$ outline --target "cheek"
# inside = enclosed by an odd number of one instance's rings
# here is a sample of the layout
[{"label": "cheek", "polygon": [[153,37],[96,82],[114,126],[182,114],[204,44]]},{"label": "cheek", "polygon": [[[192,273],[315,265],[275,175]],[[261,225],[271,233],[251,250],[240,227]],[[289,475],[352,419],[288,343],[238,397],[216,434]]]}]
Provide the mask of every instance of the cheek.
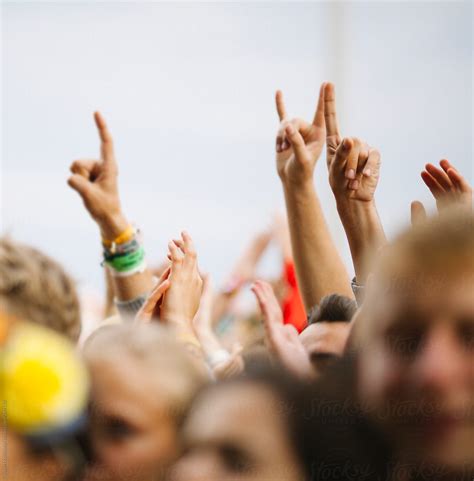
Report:
[{"label": "cheek", "polygon": [[394,400],[403,385],[403,376],[404,370],[402,365],[398,362],[388,353],[382,349],[377,349],[373,347],[364,351],[360,356],[358,370],[358,390],[359,398],[364,405],[367,404],[370,409],[382,409],[389,402]]},{"label": "cheek", "polygon": [[224,481],[228,479],[228,474],[222,468],[222,466],[217,452],[200,450],[199,452],[193,453],[189,453],[178,462],[173,470],[171,478],[172,481]]}]

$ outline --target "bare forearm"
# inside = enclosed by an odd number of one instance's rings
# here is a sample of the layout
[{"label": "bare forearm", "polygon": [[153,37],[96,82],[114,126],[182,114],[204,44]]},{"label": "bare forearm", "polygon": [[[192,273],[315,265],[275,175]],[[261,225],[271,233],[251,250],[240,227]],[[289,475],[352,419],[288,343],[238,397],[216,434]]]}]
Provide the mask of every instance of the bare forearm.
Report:
[{"label": "bare forearm", "polygon": [[340,256],[334,244],[324,217],[323,212],[312,181],[298,188],[292,187],[283,184],[289,224],[291,241],[297,276],[305,306],[307,311],[316,305],[325,295],[336,293],[353,297],[348,274]]},{"label": "bare forearm", "polygon": [[386,237],[374,201],[368,202],[353,201],[347,199],[337,200],[338,212],[345,230],[349,245],[356,275],[357,284],[364,284],[371,269],[371,263],[378,250],[386,243]]}]

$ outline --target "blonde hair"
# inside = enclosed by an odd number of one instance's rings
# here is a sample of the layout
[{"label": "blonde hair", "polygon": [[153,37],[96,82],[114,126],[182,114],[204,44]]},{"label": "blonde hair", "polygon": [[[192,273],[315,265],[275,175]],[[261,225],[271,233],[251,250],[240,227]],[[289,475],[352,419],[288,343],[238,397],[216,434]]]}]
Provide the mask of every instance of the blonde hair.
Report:
[{"label": "blonde hair", "polygon": [[403,270],[408,267],[426,272],[436,272],[440,270],[452,272],[456,272],[464,268],[472,268],[474,264],[474,217],[471,212],[461,209],[452,208],[442,214],[416,226],[404,232],[386,249],[382,252],[379,270],[397,272],[400,266]]},{"label": "blonde hair", "polygon": [[471,212],[454,208],[438,216],[405,231],[381,252],[374,273],[368,283],[366,297],[361,309],[356,315],[355,330],[355,337],[360,341],[366,340],[371,331],[370,327],[373,323],[367,318],[372,318],[371,310],[374,305],[384,301],[385,294],[390,290],[397,290],[402,294],[411,292],[416,288],[432,289],[435,294],[435,288],[442,288],[447,279],[466,275],[466,282],[472,282],[471,276],[474,272],[474,217]]},{"label": "blonde hair", "polygon": [[18,243],[9,238],[3,237],[0,241],[0,301],[2,309],[12,316],[48,327],[64,335],[74,342],[78,340],[81,328],[81,323],[79,301],[74,282],[59,264],[49,257],[32,247]]},{"label": "blonde hair", "polygon": [[120,368],[120,364],[132,360],[141,364],[150,374],[150,382],[157,381],[171,410],[179,417],[183,415],[196,391],[209,380],[209,376],[202,368],[202,362],[194,358],[172,335],[166,327],[154,324],[129,324],[109,325],[99,328],[86,341],[82,350],[86,363],[91,365],[105,361],[111,361]]}]

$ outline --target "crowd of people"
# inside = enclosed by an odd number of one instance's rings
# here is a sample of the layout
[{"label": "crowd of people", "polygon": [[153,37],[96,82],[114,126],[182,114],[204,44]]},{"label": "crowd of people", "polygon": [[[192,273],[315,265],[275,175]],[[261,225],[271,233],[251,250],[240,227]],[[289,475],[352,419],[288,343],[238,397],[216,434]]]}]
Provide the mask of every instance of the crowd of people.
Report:
[{"label": "crowd of people", "polygon": [[[338,480],[404,481],[472,481],[474,475],[474,223],[471,185],[447,159],[423,167],[420,180],[432,193],[438,213],[430,218],[421,202],[411,202],[411,225],[395,238],[387,241],[374,200],[380,175],[381,153],[361,138],[342,136],[338,125],[334,84],[322,83],[313,120],[290,117],[280,90],[275,94],[279,122],[275,144],[276,168],[284,193],[287,215],[255,236],[221,286],[214,288],[210,276],[201,270],[192,237],[186,230],[170,241],[161,263],[147,258],[141,231],[125,216],[118,186],[118,167],[112,136],[101,113],[93,114],[100,139],[100,158],[74,160],[68,182],[99,229],[107,285],[103,319],[92,333],[81,336],[80,302],[74,281],[59,264],[33,247],[6,237],[0,239],[0,389],[2,401],[1,479],[12,481],[315,481]],[[315,166],[325,148],[330,185],[351,252],[355,276],[351,279],[328,229],[313,178]],[[255,272],[259,259],[273,240],[281,248],[281,276],[277,279],[257,279]],[[249,287],[255,298],[254,309],[239,308],[238,297]]]}]

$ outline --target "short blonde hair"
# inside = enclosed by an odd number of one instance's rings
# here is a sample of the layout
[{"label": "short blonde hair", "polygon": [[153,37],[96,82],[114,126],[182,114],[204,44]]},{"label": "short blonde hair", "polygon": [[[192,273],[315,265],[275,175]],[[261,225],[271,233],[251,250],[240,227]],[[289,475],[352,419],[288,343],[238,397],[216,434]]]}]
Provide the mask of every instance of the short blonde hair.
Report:
[{"label": "short blonde hair", "polygon": [[153,380],[159,383],[165,399],[170,408],[178,418],[182,418],[190,402],[198,389],[210,380],[208,373],[204,371],[202,361],[195,358],[173,337],[173,333],[166,327],[155,323],[146,324],[121,324],[104,326],[96,330],[85,342],[82,351],[86,364],[92,366],[104,361],[110,361],[118,367],[129,359],[140,364],[143,369],[150,373],[150,382]]},{"label": "short blonde hair", "polygon": [[11,315],[15,317],[48,327],[64,335],[74,342],[78,340],[81,329],[81,320],[79,302],[75,284],[71,278],[57,262],[34,248],[17,242],[4,236],[0,241],[0,300],[1,308]]},{"label": "short blonde hair", "polygon": [[385,294],[390,290],[397,291],[402,295],[421,288],[430,289],[436,296],[436,289],[442,288],[449,279],[464,277],[467,282],[472,282],[474,275],[474,217],[471,212],[454,208],[443,214],[405,231],[381,252],[372,277],[367,288],[367,294],[363,305],[356,315],[354,326],[357,343],[366,340],[371,337],[371,329],[376,321],[373,317],[372,312],[374,306],[384,302]]}]

